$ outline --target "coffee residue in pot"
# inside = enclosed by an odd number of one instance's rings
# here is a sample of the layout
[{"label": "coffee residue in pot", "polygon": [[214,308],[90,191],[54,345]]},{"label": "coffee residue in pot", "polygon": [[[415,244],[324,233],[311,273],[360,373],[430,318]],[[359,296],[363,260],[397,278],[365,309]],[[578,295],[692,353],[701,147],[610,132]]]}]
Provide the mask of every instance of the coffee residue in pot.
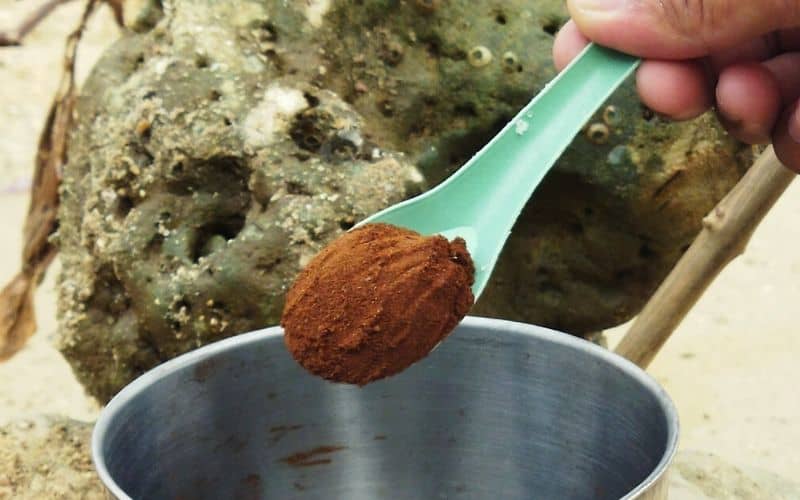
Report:
[{"label": "coffee residue in pot", "polygon": [[344,234],[321,251],[299,275],[287,295],[281,322],[285,332],[285,342],[293,357],[310,372],[332,381],[362,385],[398,373],[425,356],[452,331],[473,305],[474,299],[471,289],[474,279],[474,266],[463,239],[457,238],[451,242],[441,236],[426,237],[407,229],[385,224],[367,224]]}]

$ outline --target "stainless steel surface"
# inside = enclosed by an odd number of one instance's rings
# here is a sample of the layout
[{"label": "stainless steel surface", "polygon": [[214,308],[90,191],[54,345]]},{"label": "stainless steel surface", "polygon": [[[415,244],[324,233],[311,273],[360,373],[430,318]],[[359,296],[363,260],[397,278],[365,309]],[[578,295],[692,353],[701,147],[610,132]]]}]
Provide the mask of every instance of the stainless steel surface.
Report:
[{"label": "stainless steel surface", "polygon": [[201,349],[161,365],[126,388],[103,410],[93,436],[93,453],[98,472],[111,493],[119,499],[348,499],[571,499],[666,498],[665,473],[677,445],[677,415],[668,397],[653,380],[629,362],[587,342],[532,326],[494,320],[467,318],[433,354],[398,376],[361,388],[331,384],[306,374],[290,357],[282,344],[282,330],[275,328],[235,337]]}]

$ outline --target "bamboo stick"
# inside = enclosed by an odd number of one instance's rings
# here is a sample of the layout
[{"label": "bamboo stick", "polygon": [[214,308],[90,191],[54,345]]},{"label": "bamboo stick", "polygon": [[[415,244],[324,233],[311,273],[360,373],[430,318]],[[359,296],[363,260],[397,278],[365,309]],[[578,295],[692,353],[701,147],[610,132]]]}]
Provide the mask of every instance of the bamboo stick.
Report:
[{"label": "bamboo stick", "polygon": [[797,175],[781,164],[771,146],[766,149],[736,186],[731,191],[703,220],[703,229],[647,304],[617,347],[616,352],[643,368],[647,367],[682,320],[723,268],[743,252],[753,232],[777,200]]}]

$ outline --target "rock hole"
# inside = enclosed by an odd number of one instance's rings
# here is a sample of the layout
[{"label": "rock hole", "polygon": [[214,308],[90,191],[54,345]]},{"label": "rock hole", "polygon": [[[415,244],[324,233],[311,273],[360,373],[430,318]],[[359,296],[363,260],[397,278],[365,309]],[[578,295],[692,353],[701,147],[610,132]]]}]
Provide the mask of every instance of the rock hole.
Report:
[{"label": "rock hole", "polygon": [[164,236],[159,233],[155,232],[151,238],[146,247],[146,252],[153,254],[160,254],[163,244],[164,240]]},{"label": "rock hole", "polygon": [[[426,50],[428,54],[432,57],[437,58],[441,55],[441,49],[440,42],[435,40],[431,40],[433,41],[428,41],[425,45]],[[464,53],[462,59],[466,59],[466,53]]]},{"label": "rock hole", "polygon": [[472,103],[460,103],[455,106],[454,109],[455,114],[463,116],[476,117],[477,113],[475,105]]},{"label": "rock hole", "polygon": [[393,42],[385,44],[382,48],[379,55],[380,59],[389,66],[397,66],[402,61],[404,54],[402,46]]},{"label": "rock hole", "polygon": [[[210,158],[176,162],[170,169],[170,174],[167,179],[167,187],[170,193],[183,196],[199,192],[211,193],[230,202],[237,200],[244,200],[243,193],[248,193],[247,186],[250,171],[240,158],[233,156],[217,156]],[[238,208],[235,213],[240,213]]]},{"label": "rock hole", "polygon": [[134,142],[129,145],[130,149],[130,156],[138,167],[143,170],[153,164],[154,160],[153,154],[142,144],[138,142]]},{"label": "rock hole", "polygon": [[320,102],[319,98],[312,94],[307,92],[306,91],[303,95],[309,106],[313,108],[319,106]]},{"label": "rock hole", "polygon": [[351,220],[343,219],[339,221],[339,226],[343,231],[347,231],[351,229],[355,226],[355,222]]},{"label": "rock hole", "polygon": [[215,102],[220,100],[222,98],[222,94],[217,90],[212,90],[209,94],[209,101]]},{"label": "rock hole", "polygon": [[333,118],[327,113],[323,112],[315,108],[304,112],[297,116],[290,130],[290,135],[295,143],[302,149],[314,152],[318,152],[321,146],[327,141],[332,129]]},{"label": "rock hole", "polygon": [[438,8],[439,0],[416,0],[416,4],[419,10],[423,11],[425,13],[429,14],[433,12]]},{"label": "rock hole", "polygon": [[192,247],[191,257],[194,262],[198,262],[201,257],[205,257],[220,249],[220,247],[237,236],[244,226],[245,222],[245,217],[241,215],[234,215],[213,221],[204,225],[197,230]]},{"label": "rock hole", "polygon": [[552,36],[555,36],[561,28],[567,22],[568,18],[563,16],[555,15],[552,15],[541,18],[539,23],[541,27],[542,31]]},{"label": "rock hole", "polygon": [[103,264],[97,271],[95,275],[95,280],[94,293],[89,300],[89,307],[106,311],[115,316],[121,314],[130,307],[130,300],[125,293],[124,287],[114,271],[112,264]]},{"label": "rock hole", "polygon": [[228,307],[226,303],[224,302],[214,300],[209,306],[211,310],[224,313],[228,312]]},{"label": "rock hole", "polygon": [[649,260],[655,257],[655,252],[646,244],[642,244],[639,250],[639,256],[643,259]]},{"label": "rock hole", "polygon": [[552,36],[556,35],[560,28],[560,23],[556,20],[550,20],[542,25],[542,30]]},{"label": "rock hole", "polygon": [[467,52],[463,50],[460,49],[453,52],[451,58],[455,61],[462,61],[467,60],[468,56]]},{"label": "rock hole", "polygon": [[626,281],[630,280],[634,275],[634,274],[633,270],[629,269],[622,269],[624,270],[620,270],[615,273],[615,280],[619,282]]},{"label": "rock hole", "polygon": [[140,127],[140,138],[143,143],[146,143],[150,141],[152,134],[152,128],[149,123],[146,127],[144,126],[143,125],[141,129]]},{"label": "rock hole", "polygon": [[264,54],[267,58],[275,67],[279,72],[283,73],[285,69],[285,63],[283,59],[276,50],[271,48],[264,51]]},{"label": "rock hole", "polygon": [[183,308],[187,313],[191,312],[191,305],[185,299],[181,299],[174,304],[174,310],[179,313]]},{"label": "rock hole", "polygon": [[256,24],[256,28],[258,41],[263,42],[275,42],[279,39],[277,27],[272,23],[268,21],[263,21]]},{"label": "rock hole", "polygon": [[544,293],[557,293],[561,291],[561,290],[557,284],[547,279],[539,281],[536,285],[537,292]]},{"label": "rock hole", "polygon": [[199,69],[204,69],[209,67],[210,65],[210,59],[205,55],[198,55],[195,60],[195,67]]},{"label": "rock hole", "polygon": [[498,24],[502,25],[506,25],[507,23],[507,18],[505,14],[501,12],[495,16],[495,20]]},{"label": "rock hole", "polygon": [[304,162],[309,160],[311,156],[309,154],[302,152],[298,152],[291,155],[296,159],[301,162]]},{"label": "rock hole", "polygon": [[298,182],[292,181],[287,181],[285,185],[287,193],[292,195],[307,196],[312,196],[311,191],[307,187],[302,184]]},{"label": "rock hole", "polygon": [[117,199],[116,213],[118,217],[123,218],[127,216],[133,208],[134,204],[132,198],[129,196],[123,195],[119,195]]},{"label": "rock hole", "polygon": [[390,100],[382,100],[377,102],[377,106],[382,115],[386,117],[390,117],[394,116],[395,112],[393,104]]}]

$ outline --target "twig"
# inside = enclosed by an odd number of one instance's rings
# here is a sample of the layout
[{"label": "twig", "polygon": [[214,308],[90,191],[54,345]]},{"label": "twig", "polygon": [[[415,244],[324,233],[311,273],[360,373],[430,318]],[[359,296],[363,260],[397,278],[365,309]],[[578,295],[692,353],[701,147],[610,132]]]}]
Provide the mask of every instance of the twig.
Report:
[{"label": "twig", "polygon": [[4,32],[0,32],[0,46],[13,46],[20,45],[25,36],[31,31],[54,10],[61,4],[68,2],[73,0],[49,0],[28,16],[20,25],[15,32],[8,33]]},{"label": "twig", "polygon": [[57,212],[59,203],[58,188],[60,181],[60,169],[67,163],[67,138],[74,118],[73,111],[76,98],[74,71],[77,48],[87,22],[99,0],[88,0],[80,23],[67,39],[62,79],[51,107],[43,130],[40,137],[35,163],[35,173],[31,191],[31,199],[24,227],[24,244],[21,270],[0,293],[0,360],[8,359],[21,349],[36,329],[33,294],[57,252],[49,238],[57,228]]},{"label": "twig", "polygon": [[740,181],[703,221],[703,229],[650,300],[618,346],[616,352],[642,367],[646,368],[691,308],[724,267],[743,252],[752,234],[767,213],[797,175],[781,164],[770,145]]}]

